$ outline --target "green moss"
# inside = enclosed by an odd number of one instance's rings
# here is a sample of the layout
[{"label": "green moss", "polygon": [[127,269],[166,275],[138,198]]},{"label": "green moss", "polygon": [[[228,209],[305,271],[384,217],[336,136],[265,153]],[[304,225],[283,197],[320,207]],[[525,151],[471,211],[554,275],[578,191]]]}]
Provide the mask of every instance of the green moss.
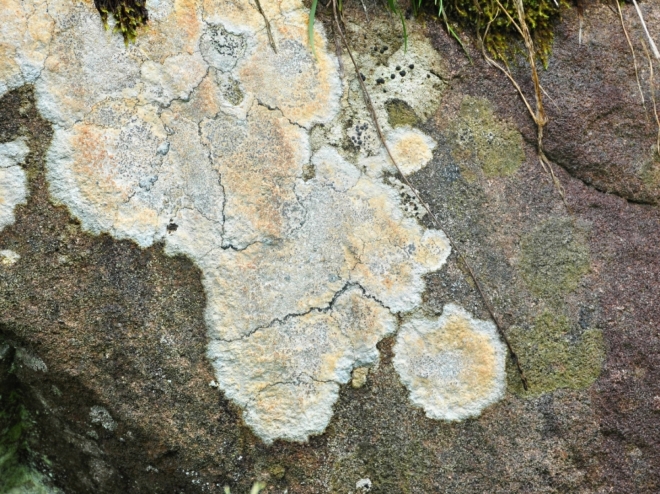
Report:
[{"label": "green moss", "polygon": [[32,425],[27,411],[21,403],[20,394],[14,391],[7,392],[5,387],[5,393],[0,399],[0,492],[7,493],[20,488],[33,480],[32,468],[21,462],[21,457],[27,449],[27,435]]},{"label": "green moss", "polygon": [[582,389],[591,385],[599,376],[605,353],[602,332],[596,329],[581,330],[571,325],[567,318],[546,311],[537,318],[532,328],[527,330],[514,326],[510,328],[507,334],[512,345],[519,357],[528,380],[529,390],[523,391],[516,369],[510,364],[507,369],[509,388],[519,395],[535,396],[562,388]]},{"label": "green moss", "polygon": [[34,432],[34,422],[24,404],[24,398],[18,387],[18,382],[12,370],[14,357],[14,351],[0,342],[0,493],[17,494],[42,494],[60,492],[47,486],[44,475],[33,466],[35,454],[30,451],[28,440]]},{"label": "green moss", "polygon": [[[487,32],[484,39],[485,46],[492,56],[503,59],[516,52],[521,50],[521,37],[509,17],[519,23],[515,0],[446,0],[413,0],[413,4],[420,10],[426,8],[444,17],[448,29],[451,29],[450,21],[455,22],[467,31],[474,32],[480,39]],[[534,41],[537,57],[546,65],[551,50],[553,38],[553,27],[560,14],[560,6],[566,7],[570,4],[564,0],[559,0],[557,5],[554,0],[523,0],[523,5],[526,23]],[[500,5],[504,7],[509,16],[504,13]]]},{"label": "green moss", "polygon": [[452,156],[461,166],[464,177],[471,182],[477,178],[474,164],[488,177],[502,177],[510,175],[516,172],[525,158],[521,134],[508,124],[497,119],[489,101],[485,99],[466,96],[462,100],[458,118],[449,129],[453,143],[452,148]]},{"label": "green moss", "polygon": [[95,0],[95,5],[101,16],[104,26],[108,28],[108,17],[111,15],[115,22],[114,31],[121,33],[126,44],[135,40],[138,28],[146,23],[148,19],[148,14],[144,0]]},{"label": "green moss", "polygon": [[405,101],[398,99],[393,99],[386,101],[385,106],[388,116],[388,123],[394,128],[401,126],[413,126],[418,125],[419,119],[411,106]]},{"label": "green moss", "polygon": [[580,279],[589,269],[589,250],[583,232],[575,226],[574,221],[568,218],[554,218],[543,223],[522,238],[521,251],[522,255],[519,267],[525,280],[533,293],[552,303],[561,303],[565,294],[570,292],[577,288]]},{"label": "green moss", "polygon": [[273,464],[275,465],[271,465],[268,469],[268,472],[276,479],[280,480],[285,477],[286,469],[282,465],[278,464]]}]

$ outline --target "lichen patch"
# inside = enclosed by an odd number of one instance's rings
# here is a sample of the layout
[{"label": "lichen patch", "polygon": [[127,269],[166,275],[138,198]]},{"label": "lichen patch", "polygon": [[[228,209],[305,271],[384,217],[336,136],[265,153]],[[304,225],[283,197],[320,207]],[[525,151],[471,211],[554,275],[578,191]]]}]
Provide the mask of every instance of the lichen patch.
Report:
[{"label": "lichen patch", "polygon": [[510,379],[511,387],[517,394],[533,397],[562,388],[581,389],[588,387],[599,377],[605,356],[605,350],[602,331],[596,328],[582,328],[576,323],[572,323],[563,315],[545,311],[536,318],[532,326],[526,329],[518,326],[511,327],[508,333],[511,342],[515,347],[521,361],[525,362],[525,370],[529,383],[529,389],[524,391],[515,378]]},{"label": "lichen patch", "polygon": [[388,139],[391,143],[391,152],[400,170],[404,175],[408,175],[420,170],[433,158],[433,150],[436,146],[436,142],[431,138],[422,132],[403,127],[400,127],[389,134]]},{"label": "lichen patch", "polygon": [[[406,204],[405,192],[385,176],[393,170],[376,141],[355,154],[346,151],[343,141],[350,126],[361,143],[370,131],[362,97],[341,84],[338,61],[320,25],[315,26],[316,58],[306,44],[308,12],[300,0],[262,3],[272,28],[277,54],[268,43],[263,18],[252,3],[232,0],[164,0],[148,5],[150,22],[127,48],[120,37],[105,30],[92,4],[52,0],[47,8],[36,0],[28,8],[34,18],[51,19],[51,37],[44,40],[48,53],[34,79],[40,113],[52,124],[54,134],[47,158],[47,177],[53,202],[65,205],[87,231],[132,240],[144,248],[161,241],[167,253],[187,255],[200,268],[207,297],[208,355],[216,371],[217,387],[243,409],[245,422],[267,443],[279,439],[302,441],[326,428],[341,385],[350,382],[352,369],[372,366],[378,358],[376,343],[397,330],[397,316],[415,311],[422,302],[425,275],[443,267],[451,249],[442,231],[424,228]],[[423,121],[436,108],[441,84],[429,75],[439,58],[427,42],[414,38],[407,54],[400,50],[393,54],[393,64],[406,62],[409,73],[401,76],[393,96],[405,101]],[[404,173],[413,173],[430,161],[435,142],[416,128],[383,129]],[[1,88],[24,83],[26,78],[13,82],[12,67],[22,67],[12,53],[3,53],[11,73],[0,72]],[[12,35],[0,41],[40,56],[30,39]],[[14,25],[18,33],[26,30],[27,14],[16,9]],[[385,97],[375,97],[379,115],[386,115]],[[23,170],[12,165],[1,172]]]},{"label": "lichen patch", "polygon": [[261,438],[268,442],[278,438],[301,441],[325,429],[332,415],[332,406],[336,400],[340,384],[349,382],[353,368],[374,363],[378,357],[376,343],[396,329],[395,319],[389,311],[374,300],[365,297],[363,291],[356,287],[350,287],[339,295],[329,308],[322,310],[313,310],[306,314],[279,320],[247,337],[227,343],[216,341],[211,344],[208,353],[216,368],[217,375],[228,396],[246,409],[245,420]]},{"label": "lichen patch", "polygon": [[427,416],[434,419],[457,420],[478,415],[483,409],[502,398],[505,388],[505,349],[492,322],[478,320],[456,305],[448,304],[439,318],[426,318],[422,316],[414,316],[403,324],[394,347],[394,365],[402,381],[409,390],[411,401],[424,409]]},{"label": "lichen patch", "polygon": [[8,249],[3,249],[5,250],[0,250],[0,265],[7,266],[11,266],[15,264],[20,259],[20,255],[16,252]]},{"label": "lichen patch", "polygon": [[516,172],[525,159],[521,134],[511,125],[496,118],[491,104],[487,99],[465,96],[462,100],[458,117],[450,126],[450,137],[452,141],[452,155],[464,170],[464,175],[469,179],[474,177],[475,166],[483,172],[486,177],[503,177],[508,176]]},{"label": "lichen patch", "polygon": [[10,90],[35,81],[39,76],[47,55],[53,27],[53,21],[47,9],[46,1],[23,2],[18,0],[5,0],[0,11],[0,97]]},{"label": "lichen patch", "polygon": [[541,223],[530,232],[522,237],[520,267],[523,276],[534,294],[543,298],[550,303],[560,304],[567,293],[571,292],[577,288],[582,277],[590,270],[590,255],[584,229],[571,218],[552,218]]}]

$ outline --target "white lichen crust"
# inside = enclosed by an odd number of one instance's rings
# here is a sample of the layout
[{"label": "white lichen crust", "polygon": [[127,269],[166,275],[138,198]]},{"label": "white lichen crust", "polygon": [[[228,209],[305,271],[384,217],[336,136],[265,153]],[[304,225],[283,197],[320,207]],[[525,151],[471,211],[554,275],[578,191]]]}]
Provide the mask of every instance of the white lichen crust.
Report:
[{"label": "white lichen crust", "polygon": [[[52,199],[66,206],[88,232],[132,240],[144,247],[163,241],[167,253],[187,255],[200,267],[207,296],[206,318],[210,340],[208,355],[215,369],[218,387],[243,408],[245,420],[266,443],[278,439],[301,441],[326,429],[341,385],[350,381],[352,369],[372,365],[378,359],[377,342],[396,331],[396,315],[415,311],[422,302],[425,275],[441,268],[451,250],[443,232],[423,228],[404,203],[407,192],[387,177],[395,171],[379,145],[364,146],[356,153],[347,152],[341,141],[352,137],[347,120],[361,121],[364,130],[369,115],[358,92],[340,84],[339,64],[318,22],[315,29],[316,58],[307,45],[308,11],[300,0],[261,2],[271,23],[277,54],[270,47],[262,16],[252,3],[241,0],[164,0],[148,2],[150,23],[127,48],[118,34],[105,30],[92,3],[63,0],[25,0],[0,15],[11,29],[0,31],[0,92],[31,81],[35,85],[39,110],[53,125],[54,134],[47,158],[47,173]],[[429,44],[412,38],[407,55],[402,48],[393,54],[393,63],[414,63],[417,67],[393,94],[405,100],[426,119],[439,102],[440,81],[429,77],[437,58]],[[388,141],[405,174],[419,170],[431,160],[435,142],[420,131],[409,127],[393,129],[384,124]],[[385,121],[384,96],[376,96],[377,111]],[[42,27],[38,37],[29,30],[32,22]]]},{"label": "white lichen crust", "polygon": [[14,141],[0,144],[0,232],[7,226],[13,224],[15,219],[14,210],[17,205],[26,203],[28,193],[26,176],[25,171],[20,167],[29,152],[29,149],[23,140],[19,139]]},{"label": "white lichen crust", "polygon": [[393,364],[402,381],[409,391],[411,401],[423,409],[429,418],[453,421],[479,415],[483,409],[501,399],[505,391],[505,348],[498,335],[496,327],[492,322],[475,319],[466,311],[454,304],[448,304],[439,318],[428,318],[417,314],[402,324],[395,343]]},{"label": "white lichen crust", "polygon": [[351,378],[351,371],[355,367],[373,364],[378,358],[376,343],[396,330],[396,320],[390,312],[376,301],[364,296],[365,292],[357,286],[350,286],[339,294],[327,309],[314,309],[303,315],[277,320],[247,337],[228,342],[215,341],[211,345],[210,350],[218,377],[228,397],[246,409],[245,420],[260,437],[305,441],[309,435],[325,429],[341,384],[347,383]]}]

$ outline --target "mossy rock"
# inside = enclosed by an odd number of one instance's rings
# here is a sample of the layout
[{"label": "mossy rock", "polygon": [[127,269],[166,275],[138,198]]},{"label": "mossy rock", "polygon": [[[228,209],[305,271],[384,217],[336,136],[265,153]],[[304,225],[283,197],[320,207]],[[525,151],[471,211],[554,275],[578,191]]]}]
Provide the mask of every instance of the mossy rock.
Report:
[{"label": "mossy rock", "polygon": [[578,325],[572,325],[566,317],[546,311],[536,319],[531,329],[526,330],[516,326],[511,327],[507,334],[510,341],[519,358],[529,384],[529,389],[524,391],[515,367],[510,364],[507,369],[509,389],[519,395],[528,396],[536,396],[562,388],[583,389],[591,385],[599,376],[605,354],[602,331],[595,329],[581,330]]},{"label": "mossy rock", "polygon": [[30,413],[24,404],[25,400],[23,394],[17,387],[17,381],[13,373],[13,359],[14,352],[0,340],[0,493],[7,494],[45,494],[62,492],[49,486],[47,478],[34,467],[35,459],[48,465],[48,459],[39,457],[29,449],[29,440],[35,438],[35,425]]},{"label": "mossy rock", "polygon": [[95,5],[101,17],[104,27],[108,28],[108,20],[110,16],[114,21],[114,26],[113,31],[121,34],[126,44],[135,40],[138,28],[146,24],[148,19],[148,12],[146,8],[146,4],[144,0],[95,0]]},{"label": "mossy rock", "polygon": [[450,133],[453,141],[452,150],[452,156],[460,164],[465,178],[471,181],[477,178],[476,171],[474,165],[481,169],[486,177],[503,177],[511,175],[517,171],[525,158],[522,136],[514,127],[496,118],[489,100],[467,96],[462,100],[457,121],[450,128]]},{"label": "mossy rock", "polygon": [[[437,8],[442,5],[449,19],[454,21],[467,30],[484,37],[483,41],[486,49],[490,52],[491,56],[502,59],[513,56],[517,52],[526,52],[522,45],[522,40],[514,23],[520,24],[515,0],[458,0],[441,3],[437,0],[424,0],[423,4],[430,8]],[[571,5],[565,0],[523,0],[524,18],[535,45],[535,54],[546,66],[550,55],[554,34],[554,24],[559,19],[561,8],[567,8]],[[483,34],[487,25],[487,34]],[[507,12],[502,12],[502,6]]]},{"label": "mossy rock", "polygon": [[561,303],[564,295],[576,289],[582,276],[588,272],[590,266],[588,245],[584,236],[584,232],[576,226],[574,220],[567,218],[555,218],[544,222],[522,239],[521,248],[522,257],[519,267],[526,282],[533,293],[551,303]]}]

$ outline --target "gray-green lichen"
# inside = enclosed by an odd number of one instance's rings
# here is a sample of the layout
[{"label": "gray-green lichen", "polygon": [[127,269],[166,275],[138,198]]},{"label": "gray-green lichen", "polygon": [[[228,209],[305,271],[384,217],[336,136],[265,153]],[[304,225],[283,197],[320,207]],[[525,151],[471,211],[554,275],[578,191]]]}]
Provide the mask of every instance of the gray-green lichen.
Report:
[{"label": "gray-green lichen", "polygon": [[517,326],[510,327],[507,335],[523,366],[529,385],[529,391],[523,391],[517,372],[510,366],[509,373],[509,387],[519,395],[534,396],[550,392],[561,388],[582,389],[591,385],[599,377],[605,353],[602,331],[595,329],[582,330],[577,324],[572,323],[564,316],[547,311],[536,318],[532,327],[527,330]]},{"label": "gray-green lichen", "polygon": [[588,272],[590,266],[588,245],[586,241],[584,232],[571,218],[555,218],[543,222],[530,233],[524,236],[521,243],[521,256],[520,267],[523,277],[534,294],[551,302],[560,303],[564,295],[576,289],[582,276]]},{"label": "gray-green lichen", "polygon": [[660,153],[654,148],[651,153],[651,155],[647,161],[643,163],[640,169],[640,176],[644,184],[653,189],[660,189]]},{"label": "gray-green lichen", "polygon": [[420,118],[419,118],[410,104],[403,100],[394,98],[385,102],[385,106],[388,117],[388,121],[392,128],[395,128],[401,126],[414,126],[420,123]]},{"label": "gray-green lichen", "polygon": [[473,168],[475,164],[488,177],[504,177],[515,173],[525,159],[521,135],[513,126],[496,118],[491,103],[485,99],[465,96],[461,103],[458,119],[450,125],[450,133],[453,139],[452,154],[455,160],[462,165],[464,176],[468,179],[475,178]]}]

